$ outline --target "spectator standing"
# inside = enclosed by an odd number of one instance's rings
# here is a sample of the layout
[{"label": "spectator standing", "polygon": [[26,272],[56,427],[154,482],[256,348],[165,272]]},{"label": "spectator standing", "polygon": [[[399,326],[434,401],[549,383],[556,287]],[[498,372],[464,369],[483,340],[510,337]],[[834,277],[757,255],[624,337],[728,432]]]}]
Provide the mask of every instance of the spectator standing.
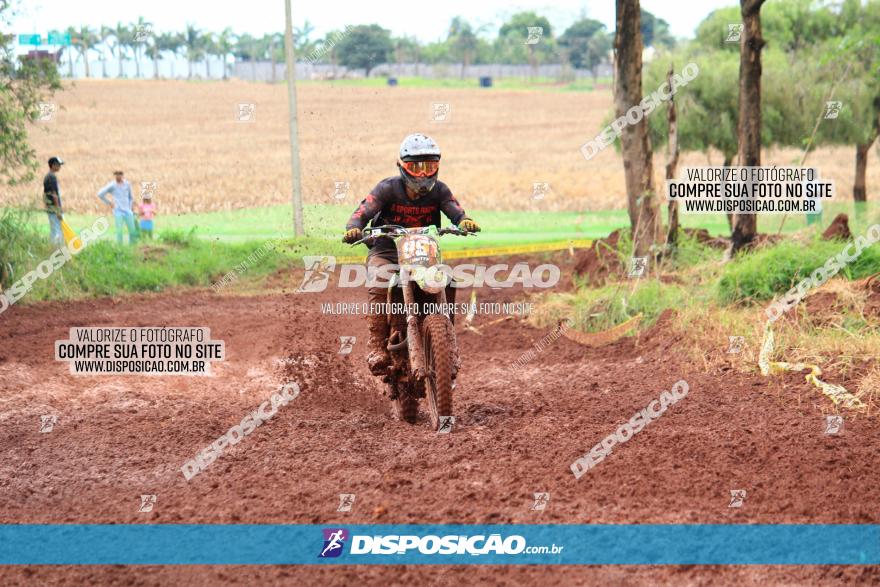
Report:
[{"label": "spectator standing", "polygon": [[[114,171],[115,179],[99,191],[97,195],[102,201],[113,209],[117,244],[123,244],[123,225],[128,230],[129,244],[134,245],[138,239],[133,209],[133,197],[130,183],[124,177],[123,170]],[[112,194],[113,200],[112,202],[107,198],[107,194]]]},{"label": "spectator standing", "polygon": [[152,239],[153,235],[153,224],[156,211],[156,206],[152,201],[152,195],[146,192],[143,196],[143,200],[139,207],[140,225],[140,231],[147,239]]},{"label": "spectator standing", "polygon": [[53,245],[60,247],[64,244],[61,226],[61,222],[63,215],[60,191],[57,175],[64,163],[63,159],[53,156],[48,161],[50,171],[45,176],[43,181],[44,187],[44,202],[48,217],[50,228],[50,239]]}]

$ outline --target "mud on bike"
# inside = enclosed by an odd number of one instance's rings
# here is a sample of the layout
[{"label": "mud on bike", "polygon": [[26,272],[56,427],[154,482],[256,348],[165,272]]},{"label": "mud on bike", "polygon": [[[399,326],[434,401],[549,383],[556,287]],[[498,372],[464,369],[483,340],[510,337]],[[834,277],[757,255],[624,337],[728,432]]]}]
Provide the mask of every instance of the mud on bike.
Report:
[{"label": "mud on bike", "polygon": [[395,242],[398,258],[398,269],[389,283],[386,298],[386,317],[390,326],[387,348],[391,357],[391,366],[383,378],[386,393],[393,402],[393,411],[396,418],[409,423],[416,423],[420,398],[426,399],[431,427],[439,431],[450,424],[453,413],[453,394],[460,361],[451,308],[455,297],[449,274],[438,268],[442,261],[438,237],[445,235],[465,236],[472,234],[453,227],[439,229],[432,227],[405,228],[397,225],[384,225],[365,229],[363,238],[353,244],[371,244],[380,238],[390,238]]}]

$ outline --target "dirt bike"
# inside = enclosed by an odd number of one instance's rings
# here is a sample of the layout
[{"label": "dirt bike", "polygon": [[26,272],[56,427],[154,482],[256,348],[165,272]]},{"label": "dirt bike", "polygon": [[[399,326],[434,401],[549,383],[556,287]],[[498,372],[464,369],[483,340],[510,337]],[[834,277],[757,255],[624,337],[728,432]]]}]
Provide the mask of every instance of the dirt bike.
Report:
[{"label": "dirt bike", "polygon": [[431,227],[406,228],[395,225],[384,225],[365,229],[363,238],[353,244],[372,244],[379,238],[391,238],[396,244],[399,269],[389,283],[387,295],[387,318],[390,325],[390,333],[387,345],[392,361],[391,367],[383,378],[386,391],[393,403],[393,411],[396,418],[409,423],[416,423],[419,398],[427,398],[430,425],[436,430],[450,426],[453,407],[453,392],[460,361],[452,318],[453,313],[447,305],[454,303],[454,293],[448,275],[436,267],[442,263],[438,237],[447,234],[463,236],[471,234],[453,227],[438,229]]}]

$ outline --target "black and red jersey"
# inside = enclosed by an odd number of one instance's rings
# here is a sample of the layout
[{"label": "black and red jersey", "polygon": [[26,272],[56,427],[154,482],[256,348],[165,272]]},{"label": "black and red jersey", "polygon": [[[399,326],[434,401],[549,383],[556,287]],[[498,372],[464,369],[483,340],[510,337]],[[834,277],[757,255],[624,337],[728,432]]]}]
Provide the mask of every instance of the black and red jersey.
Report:
[{"label": "black and red jersey", "polygon": [[[364,229],[369,223],[373,226],[388,225],[397,225],[409,228],[434,225],[439,228],[441,219],[440,213],[445,214],[453,224],[457,225],[466,215],[464,210],[445,183],[437,181],[431,191],[415,200],[411,199],[407,196],[403,179],[398,176],[387,178],[378,183],[360,204],[348,221],[346,229],[357,228]],[[382,243],[388,239],[380,239],[377,243],[377,247],[391,243]]]}]

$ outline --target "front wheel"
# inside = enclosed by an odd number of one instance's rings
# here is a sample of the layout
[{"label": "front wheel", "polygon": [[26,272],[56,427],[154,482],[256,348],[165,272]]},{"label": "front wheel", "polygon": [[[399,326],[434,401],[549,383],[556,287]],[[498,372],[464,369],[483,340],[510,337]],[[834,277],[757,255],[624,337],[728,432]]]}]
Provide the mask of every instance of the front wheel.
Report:
[{"label": "front wheel", "polygon": [[408,390],[401,390],[392,402],[392,408],[395,419],[411,424],[413,424],[417,421],[418,413],[418,399],[410,394]]},{"label": "front wheel", "polygon": [[432,314],[425,318],[422,325],[422,331],[425,353],[426,377],[427,381],[426,392],[431,424],[434,430],[439,430],[441,423],[441,417],[452,415],[453,369],[453,346],[451,338],[454,334],[451,323],[444,314]]}]

